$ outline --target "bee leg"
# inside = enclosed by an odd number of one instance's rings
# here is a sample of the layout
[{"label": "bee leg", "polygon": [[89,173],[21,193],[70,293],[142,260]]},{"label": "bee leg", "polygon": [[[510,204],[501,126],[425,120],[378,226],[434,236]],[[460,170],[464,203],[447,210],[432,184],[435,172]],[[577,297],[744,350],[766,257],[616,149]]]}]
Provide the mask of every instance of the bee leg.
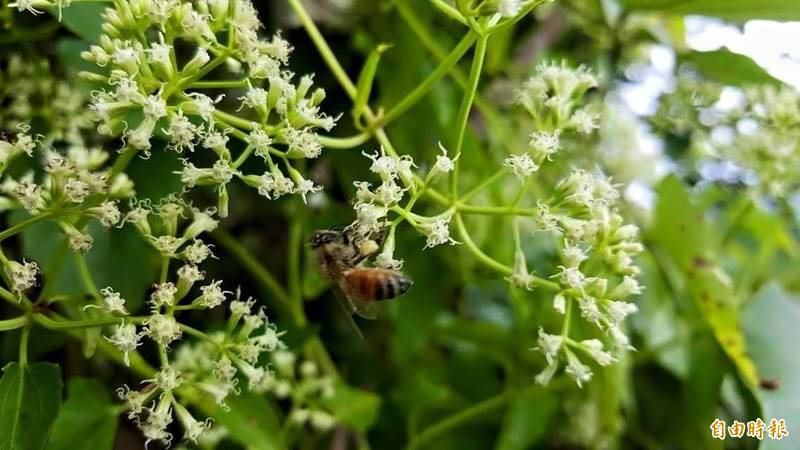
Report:
[{"label": "bee leg", "polygon": [[387,234],[387,230],[385,227],[380,229],[380,230],[373,240],[374,240],[379,247],[382,246],[386,238]]}]

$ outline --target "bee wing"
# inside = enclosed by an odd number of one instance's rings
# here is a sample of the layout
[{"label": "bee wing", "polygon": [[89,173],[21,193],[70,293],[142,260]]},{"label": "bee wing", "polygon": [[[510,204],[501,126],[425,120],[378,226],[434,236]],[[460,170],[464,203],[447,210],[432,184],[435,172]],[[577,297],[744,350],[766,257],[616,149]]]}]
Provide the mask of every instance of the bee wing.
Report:
[{"label": "bee wing", "polygon": [[350,300],[354,306],[354,312],[364,319],[372,320],[376,319],[379,306],[376,301],[371,301],[354,299],[350,299]]},{"label": "bee wing", "polygon": [[332,286],[332,290],[339,306],[344,314],[347,321],[354,332],[363,340],[364,336],[357,324],[353,318],[353,314],[357,312],[355,304],[345,294],[339,286]]}]

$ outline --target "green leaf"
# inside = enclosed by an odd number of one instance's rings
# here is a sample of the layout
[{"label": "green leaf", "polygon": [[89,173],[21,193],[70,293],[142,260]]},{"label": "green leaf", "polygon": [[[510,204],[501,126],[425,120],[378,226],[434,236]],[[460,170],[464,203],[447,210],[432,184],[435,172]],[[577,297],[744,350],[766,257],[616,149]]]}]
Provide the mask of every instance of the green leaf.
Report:
[{"label": "green leaf", "polygon": [[762,19],[787,21],[800,19],[800,2],[793,0],[622,0],[626,9],[656,11],[680,15],[697,15],[714,16],[733,21],[746,21],[752,19]]},{"label": "green leaf", "polygon": [[[94,239],[93,247],[85,257],[98,288],[111,286],[129,302],[128,307],[134,311],[140,304],[146,290],[157,272],[157,256],[131,227],[107,229],[94,221],[88,225],[88,230]],[[30,227],[22,233],[24,254],[39,263],[46,275],[64,238],[63,234],[56,224],[51,222],[44,222]],[[79,273],[72,250],[67,248],[62,270],[58,274],[53,294],[82,294],[88,292],[80,280]]]},{"label": "green leaf", "polygon": [[[103,385],[98,380],[82,378],[71,378],[67,388],[67,397],[53,426],[53,433],[52,438],[47,446],[47,450],[113,450],[118,421],[118,410],[112,402]],[[76,439],[76,436],[91,436],[91,439]]]},{"label": "green leaf", "polygon": [[753,349],[753,359],[764,379],[774,382],[774,389],[760,389],[755,392],[762,406],[763,419],[768,425],[770,419],[785,419],[790,435],[780,440],[765,438],[760,445],[760,450],[786,450],[800,448],[800,404],[798,400],[800,396],[800,361],[797,357],[797,345],[800,340],[800,297],[787,292],[778,285],[770,284],[763,288],[743,310],[743,325],[749,347]]},{"label": "green leaf", "polygon": [[104,21],[101,17],[107,6],[101,3],[77,3],[76,3],[60,10],[55,8],[49,11],[57,17],[59,17],[64,26],[78,36],[91,43],[98,43],[103,32],[102,27]]},{"label": "green leaf", "polygon": [[521,450],[530,448],[545,437],[551,420],[558,407],[558,400],[554,393],[543,388],[537,388],[524,391],[510,402],[496,449],[501,450]]},{"label": "green leaf", "polygon": [[225,411],[215,405],[211,409],[213,416],[217,422],[225,427],[230,433],[230,437],[244,446],[261,450],[279,450],[286,449],[280,426],[273,407],[265,398],[252,393],[248,392],[225,400],[230,410]]},{"label": "green leaf", "polygon": [[680,55],[678,59],[679,63],[686,63],[692,66],[705,78],[728,85],[737,86],[745,86],[757,84],[770,84],[774,85],[780,83],[749,57],[724,50],[705,52],[691,52]]},{"label": "green leaf", "polygon": [[373,393],[352,387],[337,381],[334,391],[334,395],[328,398],[322,399],[321,403],[337,420],[337,422],[343,423],[360,432],[366,432],[375,421],[378,416],[381,404],[381,400],[379,396]]},{"label": "green leaf", "polygon": [[649,234],[651,240],[655,242],[661,250],[667,253],[682,271],[687,281],[687,289],[723,350],[734,363],[743,379],[749,386],[754,387],[759,382],[755,366],[746,351],[746,346],[740,324],[737,297],[730,278],[716,262],[714,254],[718,239],[713,234],[713,230],[709,223],[703,220],[703,210],[693,203],[689,191],[677,177],[671,176],[663,181],[658,188],[658,201],[655,213],[654,225]]},{"label": "green leaf", "polygon": [[377,69],[382,53],[393,46],[389,44],[380,44],[371,52],[362,69],[357,82],[357,90],[352,111],[354,122],[358,124],[361,116],[366,109]]},{"label": "green leaf", "polygon": [[24,366],[12,361],[3,370],[3,376],[0,380],[0,450],[32,450],[43,449],[50,435],[52,425],[58,413],[61,403],[61,371],[58,365],[47,363],[40,363]]}]

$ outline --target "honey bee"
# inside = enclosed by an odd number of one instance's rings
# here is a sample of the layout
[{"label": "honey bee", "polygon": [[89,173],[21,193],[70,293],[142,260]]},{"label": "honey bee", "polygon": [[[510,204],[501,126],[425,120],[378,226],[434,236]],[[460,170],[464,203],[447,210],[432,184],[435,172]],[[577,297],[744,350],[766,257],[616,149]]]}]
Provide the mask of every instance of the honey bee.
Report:
[{"label": "honey bee", "polygon": [[363,318],[372,319],[376,317],[377,302],[395,298],[406,292],[414,282],[401,271],[362,266],[363,261],[379,249],[379,243],[371,239],[359,238],[346,231],[328,230],[318,230],[313,233],[309,243],[316,252],[319,266],[324,277],[331,283],[334,294],[357,334],[363,339],[363,336],[351,315],[356,314]]}]

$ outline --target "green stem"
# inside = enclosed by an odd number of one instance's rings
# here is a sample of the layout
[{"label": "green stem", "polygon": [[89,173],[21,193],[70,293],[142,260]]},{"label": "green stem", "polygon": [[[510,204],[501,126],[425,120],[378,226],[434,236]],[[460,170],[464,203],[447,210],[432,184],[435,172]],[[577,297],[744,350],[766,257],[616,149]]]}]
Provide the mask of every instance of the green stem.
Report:
[{"label": "green stem", "polygon": [[350,137],[341,138],[325,136],[318,136],[319,141],[325,148],[342,149],[349,149],[360,145],[368,141],[372,137],[372,133],[366,131]]},{"label": "green stem", "polygon": [[45,220],[53,216],[53,214],[45,212],[34,216],[18,224],[8,228],[0,232],[0,241],[4,240],[9,237],[13,236],[23,231],[27,228],[35,224]]},{"label": "green stem", "polygon": [[248,86],[246,78],[245,80],[212,80],[196,81],[189,84],[186,88],[195,89],[223,89],[244,88]]},{"label": "green stem", "polygon": [[289,232],[287,263],[288,265],[288,276],[289,292],[292,299],[293,309],[296,323],[301,326],[305,325],[307,320],[303,311],[303,302],[301,276],[301,259],[300,259],[303,243],[302,235],[303,231],[303,220],[293,220]]},{"label": "green stem", "polygon": [[148,317],[136,316],[114,317],[107,317],[95,319],[77,320],[72,320],[54,319],[40,313],[35,313],[33,316],[34,321],[47,329],[58,330],[67,330],[98,327],[121,324],[122,322],[137,323],[144,323]]},{"label": "green stem", "polygon": [[288,0],[290,6],[295,13],[325,62],[337,80],[351,99],[355,99],[357,92],[357,88],[351,80],[322,35],[305,9],[300,0]]},{"label": "green stem", "polygon": [[408,94],[396,105],[386,113],[381,122],[384,125],[388,124],[405,112],[420,100],[439,81],[455,66],[465,53],[471,48],[478,35],[473,31],[469,31],[461,40],[458,44],[442,61],[436,69],[420,84],[412,91]]},{"label": "green stem", "polygon": [[28,317],[24,315],[12,319],[0,320],[0,331],[8,331],[20,328],[28,324]]},{"label": "green stem", "polygon": [[[474,53],[467,87],[461,103],[458,115],[456,120],[457,128],[453,153],[458,154],[461,152],[466,130],[468,124],[469,114],[476,94],[485,57],[488,41],[488,36],[484,35],[478,38]],[[459,158],[455,162],[455,168],[451,175],[451,194],[454,198],[458,198],[458,188]]]},{"label": "green stem", "polygon": [[455,214],[456,228],[462,241],[478,260],[488,267],[503,275],[507,276],[513,274],[513,269],[497,261],[484,253],[474,242],[466,229],[462,218],[460,214]]},{"label": "green stem", "polygon": [[457,204],[456,209],[458,212],[466,214],[484,215],[513,216],[527,216],[532,217],[538,214],[539,210],[535,208],[519,208],[499,206],[480,206]]},{"label": "green stem", "polygon": [[102,295],[99,290],[94,280],[85,258],[83,255],[75,254],[76,263],[77,263],[81,279],[84,286],[92,296],[93,296],[97,299],[102,299]]},{"label": "green stem", "polygon": [[458,10],[441,0],[430,0],[432,4],[444,14],[452,19],[453,19],[466,26],[469,25],[467,21]]},{"label": "green stem", "polygon": [[228,252],[240,261],[261,286],[274,295],[277,299],[288,307],[292,306],[292,298],[273,274],[262,264],[252,254],[248,249],[226,231],[219,227],[211,233],[212,238]]},{"label": "green stem", "polygon": [[219,110],[215,110],[213,114],[215,118],[219,119],[223,121],[227,124],[231,125],[237,128],[249,131],[254,129],[258,125],[251,121],[247,120],[223,111]]},{"label": "green stem", "polygon": [[26,367],[28,362],[28,347],[31,327],[30,324],[26,324],[23,329],[20,339],[19,350],[19,362],[22,367]]},{"label": "green stem", "polygon": [[[409,0],[399,0],[395,4],[398,11],[403,19],[431,54],[441,62],[447,55],[445,51],[439,43],[434,33],[415,15],[413,7],[409,6]],[[479,96],[475,96],[475,104],[490,123],[496,123],[497,115],[491,104]],[[455,81],[462,89],[466,89],[468,82],[467,76],[463,72],[456,64],[450,68],[450,74]]]},{"label": "green stem", "polygon": [[519,394],[519,392],[510,390],[496,395],[458,412],[446,418],[427,428],[418,435],[411,439],[407,449],[414,450],[440,436],[453,431],[471,421],[490,413],[503,406],[513,398]]}]

